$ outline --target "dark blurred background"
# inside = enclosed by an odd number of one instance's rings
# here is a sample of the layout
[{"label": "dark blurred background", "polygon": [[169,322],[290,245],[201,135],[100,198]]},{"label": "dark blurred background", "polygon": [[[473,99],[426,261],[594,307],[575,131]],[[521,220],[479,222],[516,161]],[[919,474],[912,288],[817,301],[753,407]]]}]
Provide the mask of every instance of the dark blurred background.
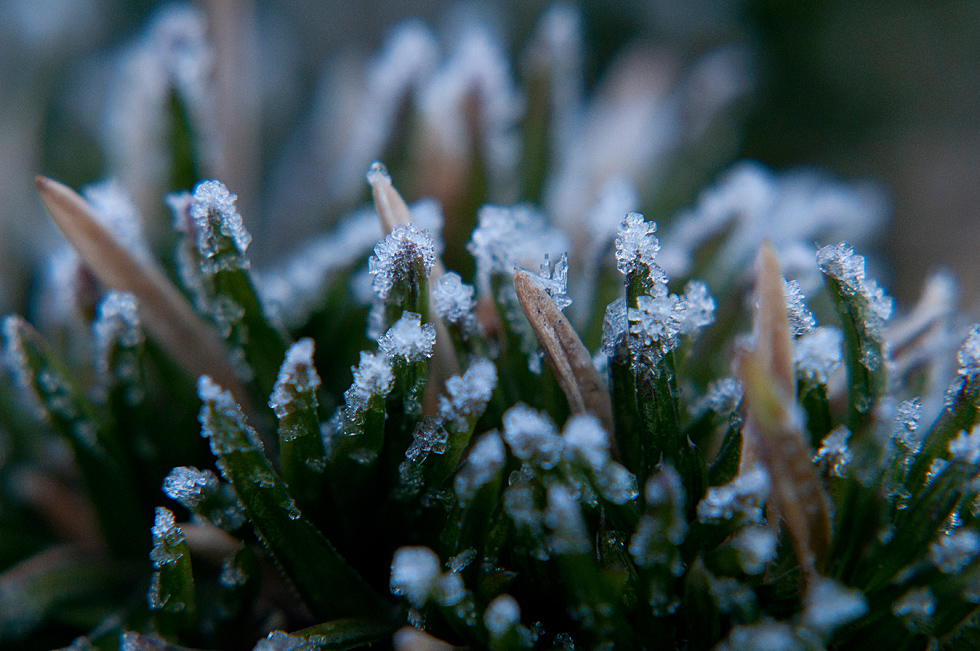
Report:
[{"label": "dark blurred background", "polygon": [[[779,170],[800,166],[818,166],[844,179],[878,179],[893,201],[893,224],[880,241],[886,283],[903,305],[913,300],[926,273],[943,265],[953,269],[963,288],[962,307],[976,313],[980,301],[980,1],[814,0],[807,2],[696,0],[586,0],[581,5],[587,37],[587,83],[593,83],[624,44],[641,40],[690,56],[727,41],[746,44],[756,53],[757,83],[741,140],[731,161],[748,156]],[[105,175],[96,133],[107,57],[135,36],[158,3],[130,0],[0,0],[0,274],[0,307],[17,308],[30,278],[29,266],[53,236],[32,193],[31,178],[39,171],[77,187]],[[455,9],[437,0],[393,0],[373,3],[303,0],[260,1],[211,0],[199,2],[213,24],[233,19],[250,24],[256,50],[248,60],[261,84],[247,109],[257,116],[255,137],[237,152],[253,179],[262,177],[311,99],[324,59],[342,51],[364,57],[377,48],[387,27],[406,16],[420,16],[436,27]],[[516,55],[548,2],[513,0],[479,5]]]}]

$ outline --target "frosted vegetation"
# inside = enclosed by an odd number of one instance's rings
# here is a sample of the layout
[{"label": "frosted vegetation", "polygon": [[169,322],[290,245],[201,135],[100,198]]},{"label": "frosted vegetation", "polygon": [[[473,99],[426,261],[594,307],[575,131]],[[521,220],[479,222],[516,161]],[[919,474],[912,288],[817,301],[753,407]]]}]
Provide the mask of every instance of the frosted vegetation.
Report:
[{"label": "frosted vegetation", "polygon": [[[112,82],[106,163],[117,178],[90,185],[78,196],[38,179],[42,201],[71,242],[50,250],[27,314],[4,317],[0,427],[0,647],[26,651],[61,646],[73,651],[322,650],[360,648],[783,650],[971,649],[980,643],[980,328],[956,314],[955,282],[941,274],[928,280],[918,305],[898,306],[874,277],[877,261],[860,254],[887,217],[881,192],[808,172],[775,172],[751,161],[699,172],[696,163],[733,124],[750,81],[743,56],[729,47],[669,65],[640,52],[627,53],[587,90],[582,16],[563,4],[544,11],[517,66],[494,28],[465,11],[448,39],[415,19],[395,26],[364,67],[323,76],[321,93],[256,203],[211,177],[220,156],[214,58],[201,13],[186,7],[163,8],[122,58]],[[667,199],[701,176],[716,179],[676,211]],[[282,220],[259,228],[246,207]]]}]

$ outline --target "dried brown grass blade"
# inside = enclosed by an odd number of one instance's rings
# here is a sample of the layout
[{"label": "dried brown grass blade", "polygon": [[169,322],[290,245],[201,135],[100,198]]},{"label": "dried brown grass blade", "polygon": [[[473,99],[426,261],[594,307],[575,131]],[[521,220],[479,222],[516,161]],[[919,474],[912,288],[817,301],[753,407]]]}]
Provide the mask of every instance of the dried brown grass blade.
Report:
[{"label": "dried brown grass blade", "polygon": [[568,320],[545,290],[535,283],[530,273],[518,268],[515,274],[514,285],[518,299],[542,347],[560,385],[568,400],[572,413],[591,412],[600,420],[608,433],[613,432],[611,399],[608,391],[594,368],[591,355]]},{"label": "dried brown grass blade", "polygon": [[830,528],[829,501],[812,461],[812,452],[802,430],[802,420],[796,400],[796,385],[792,354],[792,343],[786,309],[783,279],[775,253],[767,242],[758,255],[757,304],[755,315],[755,348],[742,354],[739,359],[739,374],[743,387],[746,416],[745,434],[753,455],[763,463],[770,477],[773,503],[787,526],[806,583],[823,567],[830,545]]},{"label": "dried brown grass blade", "polygon": [[244,388],[224,357],[224,345],[212,328],[197,315],[187,300],[158,268],[136,261],[96,219],[92,208],[83,198],[66,186],[49,178],[37,176],[35,184],[45,209],[59,230],[73,246],[88,268],[99,281],[114,290],[131,292],[137,298],[144,328],[194,378],[207,374],[231,392],[246,410],[247,395]]}]

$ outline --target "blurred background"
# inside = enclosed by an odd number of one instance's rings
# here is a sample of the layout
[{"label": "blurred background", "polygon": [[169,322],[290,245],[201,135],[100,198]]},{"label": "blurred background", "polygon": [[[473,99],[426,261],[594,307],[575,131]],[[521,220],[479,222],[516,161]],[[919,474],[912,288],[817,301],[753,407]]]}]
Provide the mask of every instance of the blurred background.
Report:
[{"label": "blurred background", "polygon": [[[580,14],[584,37],[585,94],[590,94],[625,51],[641,47],[678,67],[720,47],[738,47],[742,61],[738,110],[729,112],[729,128],[717,132],[715,146],[645,208],[661,221],[694,202],[698,192],[737,159],[752,158],[777,171],[803,166],[819,168],[843,179],[878,182],[891,202],[891,225],[877,242],[882,279],[903,306],[913,301],[927,272],[946,266],[961,282],[963,308],[976,313],[980,301],[980,0],[814,0],[806,3],[769,0],[586,0],[569,6]],[[446,42],[451,40],[460,15],[476,13],[491,27],[514,64],[510,73],[520,78],[538,18],[550,3],[534,0],[460,4],[430,0],[393,0],[369,3],[307,0],[203,0],[195,5],[206,15],[218,109],[214,128],[223,142],[221,158],[205,171],[222,179],[240,198],[239,205],[255,238],[256,261],[270,260],[310,229],[325,226],[358,197],[334,207],[292,205],[281,198],[282,179],[303,180],[300,162],[319,159],[308,137],[326,111],[335,118],[346,110],[331,103],[346,79],[356,79],[396,22],[413,15],[422,19]],[[57,238],[40,208],[31,184],[35,173],[47,174],[76,188],[111,175],[137,175],[139,165],[116,151],[120,97],[147,79],[124,74],[161,3],[132,0],[0,0],[0,309],[24,311],[26,290],[36,281],[37,263]],[[142,211],[164,210],[162,200],[134,195]],[[283,210],[299,215],[292,224],[281,221]],[[352,175],[363,188],[363,168]]]}]

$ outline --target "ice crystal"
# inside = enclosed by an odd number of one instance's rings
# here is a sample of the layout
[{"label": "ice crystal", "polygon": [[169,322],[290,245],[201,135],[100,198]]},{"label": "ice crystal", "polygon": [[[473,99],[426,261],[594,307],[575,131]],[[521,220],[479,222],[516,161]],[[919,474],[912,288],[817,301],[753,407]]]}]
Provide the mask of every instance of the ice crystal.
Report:
[{"label": "ice crystal", "polygon": [[[197,385],[198,396],[203,403],[199,417],[202,426],[201,435],[208,438],[213,452],[217,455],[225,454],[242,449],[242,437],[247,448],[262,450],[263,446],[255,430],[246,424],[244,414],[229,392],[223,389],[207,376],[200,376]],[[230,427],[223,424],[222,420],[230,420]],[[244,433],[240,438],[239,432]]]},{"label": "ice crystal", "polygon": [[972,328],[967,338],[958,352],[957,357],[959,365],[958,373],[963,376],[971,379],[980,375],[980,323]]},{"label": "ice crystal", "polygon": [[969,465],[973,466],[980,462],[980,425],[976,425],[970,433],[962,431],[948,443],[948,451],[954,460]]},{"label": "ice crystal", "polygon": [[637,308],[628,308],[628,314],[630,337],[629,342],[635,358],[643,359],[650,365],[656,364],[662,357],[676,348],[679,334],[684,324],[685,316],[685,306],[676,295],[666,295],[661,297],[641,296],[637,298]]},{"label": "ice crystal", "polygon": [[187,509],[193,511],[209,494],[217,491],[219,487],[219,481],[216,475],[210,470],[199,470],[194,467],[175,467],[166,477],[163,484],[163,491],[171,499],[178,502]]},{"label": "ice crystal", "polygon": [[777,550],[778,538],[776,534],[772,529],[762,526],[747,526],[740,529],[733,539],[732,544],[738,552],[740,565],[747,575],[760,575],[765,569],[769,562],[775,558]]},{"label": "ice crystal", "polygon": [[734,480],[722,486],[709,488],[706,495],[697,505],[698,518],[702,522],[715,522],[739,516],[749,522],[759,522],[762,518],[762,507],[768,495],[770,487],[769,477],[761,466],[755,466],[750,470],[737,476]]},{"label": "ice crystal", "polygon": [[562,447],[562,440],[558,435],[555,425],[548,416],[523,404],[518,404],[507,411],[503,417],[504,430],[503,437],[515,456],[523,462],[537,464],[544,468],[551,468],[557,463]]},{"label": "ice crystal", "polygon": [[568,263],[567,254],[563,253],[557,262],[552,265],[549,260],[549,256],[545,253],[545,262],[541,264],[539,274],[530,273],[530,279],[534,284],[542,289],[552,298],[559,310],[563,310],[572,303],[572,299],[568,297]]},{"label": "ice crystal", "polygon": [[804,621],[809,628],[821,633],[828,633],[864,615],[868,609],[867,599],[860,590],[846,587],[834,580],[827,578],[819,578],[809,588],[804,599]]},{"label": "ice crystal", "polygon": [[949,533],[940,534],[939,538],[930,545],[929,551],[930,561],[945,574],[956,574],[973,561],[980,552],[980,533],[970,529],[963,528]]},{"label": "ice crystal", "polygon": [[852,432],[845,426],[841,425],[834,429],[824,437],[819,448],[813,458],[813,462],[825,468],[831,476],[844,478],[847,466],[852,458],[853,454],[847,445]]},{"label": "ice crystal", "polygon": [[347,405],[347,414],[349,419],[356,420],[361,411],[365,409],[372,398],[387,396],[394,384],[394,376],[390,361],[383,355],[362,351],[360,355],[360,361],[358,367],[352,367],[354,380],[352,385],[344,395]]},{"label": "ice crystal", "polygon": [[922,411],[921,402],[918,398],[901,402],[896,409],[895,420],[892,437],[892,441],[906,454],[917,451],[921,442],[916,433],[918,429]]},{"label": "ice crystal", "polygon": [[656,261],[657,254],[660,249],[659,241],[655,234],[657,226],[655,222],[647,222],[640,213],[631,212],[622,220],[615,243],[617,267],[622,274],[627,276],[646,271],[654,285],[654,296],[666,294],[666,278]]},{"label": "ice crystal", "polygon": [[393,594],[405,597],[415,608],[422,608],[434,593],[441,574],[439,557],[432,550],[426,547],[401,547],[395,551],[391,566],[390,588]]},{"label": "ice crystal", "polygon": [[793,342],[794,363],[798,375],[809,382],[819,384],[826,384],[833,373],[842,364],[842,348],[843,336],[840,330],[831,326],[820,326],[804,334]]},{"label": "ice crystal", "polygon": [[686,284],[681,300],[683,307],[683,319],[680,329],[681,333],[689,335],[694,334],[704,327],[714,322],[716,305],[715,301],[709,292],[706,284],[700,281],[692,280]]},{"label": "ice crystal", "polygon": [[571,490],[563,484],[555,483],[548,487],[547,496],[547,505],[545,513],[545,523],[552,532],[550,540],[550,548],[554,553],[561,554],[588,553],[591,548],[589,537],[578,502],[575,499]]},{"label": "ice crystal", "polygon": [[603,322],[602,333],[602,350],[610,360],[615,357],[621,346],[626,345],[629,331],[628,311],[625,296],[616,299],[607,306]]},{"label": "ice crystal", "polygon": [[731,376],[709,382],[706,393],[692,403],[689,409],[692,416],[698,417],[708,411],[724,416],[735,412],[742,399],[742,387],[740,382]]},{"label": "ice crystal", "polygon": [[[303,338],[289,347],[268,404],[275,412],[278,418],[282,418],[308,404],[310,395],[314,394],[322,382],[313,364],[314,342],[309,338]],[[301,405],[295,405],[298,400]]]},{"label": "ice crystal", "polygon": [[488,605],[484,615],[484,624],[492,638],[500,638],[520,623],[520,608],[518,602],[511,596],[506,593],[497,597]]},{"label": "ice crystal", "polygon": [[433,284],[431,292],[432,305],[436,314],[450,323],[458,323],[465,326],[467,320],[471,315],[475,304],[474,297],[475,290],[471,285],[463,283],[459,274],[450,271],[439,276]]},{"label": "ice crystal", "polygon": [[378,341],[379,347],[389,359],[395,360],[405,363],[414,363],[421,362],[432,356],[435,343],[436,334],[434,325],[430,323],[422,324],[420,314],[405,312],[402,316]]},{"label": "ice crystal", "polygon": [[405,452],[405,456],[410,460],[417,463],[423,461],[429,453],[444,454],[448,447],[448,433],[443,427],[441,419],[426,417],[417,424],[413,433],[413,441]]},{"label": "ice crystal", "polygon": [[[368,262],[369,273],[374,277],[373,288],[380,299],[387,299],[392,288],[400,282],[411,282],[415,275],[415,265],[420,264],[425,277],[431,272],[435,261],[435,251],[433,241],[427,231],[421,230],[413,224],[402,224],[397,226],[382,240],[375,246],[374,251]],[[418,283],[421,278],[413,281]]]},{"label": "ice crystal", "polygon": [[804,302],[805,296],[797,280],[785,281],[784,287],[786,299],[787,310],[792,336],[798,338],[813,330],[817,321]]},{"label": "ice crystal", "polygon": [[876,281],[866,278],[864,256],[855,254],[852,248],[844,243],[836,245],[829,245],[820,249],[817,254],[817,261],[822,271],[837,280],[841,285],[843,291],[850,294],[862,296],[869,304],[871,320],[868,324],[873,333],[878,333],[881,322],[890,318],[894,307],[894,300],[885,294]]},{"label": "ice crystal", "polygon": [[201,271],[209,275],[223,270],[246,269],[250,266],[245,254],[252,237],[246,229],[236,206],[237,195],[231,194],[222,182],[213,180],[199,183],[195,188],[193,201],[190,210],[196,233],[196,244],[200,257]]},{"label": "ice crystal", "polygon": [[174,515],[170,510],[163,507],[157,507],[155,513],[155,520],[152,530],[153,548],[149,556],[158,570],[165,565],[170,565],[176,562],[181,555],[177,547],[184,542],[184,535],[176,525]]},{"label": "ice crystal", "polygon": [[497,432],[492,431],[479,437],[470,450],[463,466],[457,474],[454,480],[454,486],[458,499],[464,504],[471,499],[478,489],[493,479],[502,469],[506,460],[506,453],[503,442]]},{"label": "ice crystal", "polygon": [[[142,392],[137,381],[139,371],[136,350],[144,340],[135,297],[127,292],[108,292],[99,304],[97,317],[92,326],[95,351],[96,372],[103,387],[108,387],[111,382],[118,381],[127,385],[126,399],[131,404],[138,404],[142,398]],[[118,346],[119,354],[113,355]]]},{"label": "ice crystal", "polygon": [[446,390],[448,397],[440,396],[440,417],[447,421],[452,421],[457,429],[464,429],[467,419],[475,420],[482,414],[493,393],[497,383],[496,367],[488,360],[481,358],[475,358],[462,376],[454,375],[446,381]]}]

